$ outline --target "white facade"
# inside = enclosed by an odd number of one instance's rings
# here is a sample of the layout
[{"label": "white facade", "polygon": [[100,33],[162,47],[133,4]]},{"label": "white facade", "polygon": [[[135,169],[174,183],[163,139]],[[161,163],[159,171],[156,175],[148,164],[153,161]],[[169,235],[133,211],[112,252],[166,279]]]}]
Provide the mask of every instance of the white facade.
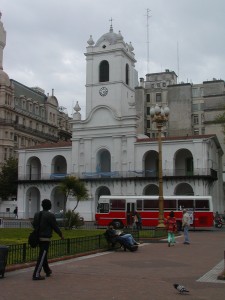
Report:
[{"label": "white facade", "polygon": [[[134,68],[135,59],[132,45],[124,42],[121,34],[115,34],[111,26],[109,33],[104,34],[95,44],[91,36],[89,40],[86,54],[87,62],[87,80],[86,84],[87,118],[81,121],[79,104],[74,107],[75,111],[72,123],[72,138],[71,142],[44,145],[31,149],[19,150],[19,177],[18,200],[18,213],[20,218],[31,218],[40,207],[41,200],[48,197],[53,203],[52,211],[57,212],[63,208],[63,196],[57,189],[60,180],[67,175],[75,175],[86,182],[89,193],[89,200],[80,202],[77,209],[86,221],[94,220],[95,213],[99,197],[106,194],[121,195],[158,195],[158,139],[150,139],[146,136],[137,134],[137,126],[139,118],[137,115],[134,96],[134,90],[137,72]],[[163,185],[165,195],[212,195],[214,204],[214,210],[222,211],[224,207],[222,182],[221,159],[223,152],[215,135],[172,138],[163,138]],[[68,199],[67,208],[73,208],[75,204],[74,199]]]}]

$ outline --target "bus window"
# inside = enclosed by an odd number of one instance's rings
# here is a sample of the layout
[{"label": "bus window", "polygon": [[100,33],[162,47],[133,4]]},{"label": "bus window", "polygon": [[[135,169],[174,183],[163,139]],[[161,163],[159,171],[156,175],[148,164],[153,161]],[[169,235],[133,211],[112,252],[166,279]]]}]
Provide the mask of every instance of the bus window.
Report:
[{"label": "bus window", "polygon": [[195,203],[195,208],[196,210],[205,211],[209,211],[209,201],[207,200],[196,200]]},{"label": "bus window", "polygon": [[110,201],[110,209],[113,210],[124,210],[125,212],[125,205],[126,201],[123,199],[119,200],[115,199],[116,200],[112,199]]},{"label": "bus window", "polygon": [[99,213],[108,213],[109,211],[109,204],[107,203],[103,203],[99,204],[97,209]]},{"label": "bus window", "polygon": [[159,209],[159,205],[158,200],[144,200],[143,202],[144,206],[143,209],[146,210],[157,210]]},{"label": "bus window", "polygon": [[190,208],[194,208],[194,200],[182,199],[183,200],[178,200],[178,207],[182,209],[186,208],[186,209]]},{"label": "bus window", "polygon": [[168,200],[164,199],[164,209],[167,210],[171,210],[169,211],[173,210],[176,210],[177,209],[176,206],[176,200]]},{"label": "bus window", "polygon": [[142,210],[142,202],[144,201],[140,200],[137,200],[136,203],[136,209],[138,210]]}]

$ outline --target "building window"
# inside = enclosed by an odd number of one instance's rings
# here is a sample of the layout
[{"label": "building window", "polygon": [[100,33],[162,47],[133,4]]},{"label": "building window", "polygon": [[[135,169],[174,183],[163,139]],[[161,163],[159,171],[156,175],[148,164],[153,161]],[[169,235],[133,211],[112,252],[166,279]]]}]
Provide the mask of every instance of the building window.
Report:
[{"label": "building window", "polygon": [[204,121],[204,114],[201,114],[201,122],[203,125]]},{"label": "building window", "polygon": [[205,133],[205,129],[204,126],[201,130],[202,135],[206,134]]},{"label": "building window", "polygon": [[199,135],[199,130],[197,129],[195,130],[194,131],[194,135]]},{"label": "building window", "polygon": [[104,82],[109,81],[109,65],[108,61],[105,60],[100,63],[99,72],[99,80],[100,82]]},{"label": "building window", "polygon": [[150,94],[146,94],[146,101],[149,102],[150,102]]},{"label": "building window", "polygon": [[147,120],[147,129],[150,129],[151,124],[150,120]]},{"label": "building window", "polygon": [[193,121],[194,125],[200,124],[199,123],[199,119],[198,115],[194,115],[193,117]]},{"label": "building window", "polygon": [[147,115],[150,115],[150,107],[147,107]]},{"label": "building window", "polygon": [[4,151],[4,159],[7,160],[7,148],[5,148]]},{"label": "building window", "polygon": [[156,102],[161,102],[161,93],[156,93]]},{"label": "building window", "polygon": [[126,64],[126,71],[125,69],[126,75],[126,84],[129,85],[129,66],[130,65]]}]

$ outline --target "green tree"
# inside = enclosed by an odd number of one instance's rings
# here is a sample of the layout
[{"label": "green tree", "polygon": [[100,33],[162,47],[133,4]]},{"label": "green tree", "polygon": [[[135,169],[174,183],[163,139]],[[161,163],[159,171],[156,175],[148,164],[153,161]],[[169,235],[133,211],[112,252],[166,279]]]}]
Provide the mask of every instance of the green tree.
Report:
[{"label": "green tree", "polygon": [[[60,183],[59,187],[60,191],[64,194],[64,218],[65,216],[66,209],[66,205],[69,195],[70,195],[76,198],[76,203],[72,211],[73,212],[75,211],[80,201],[85,200],[87,200],[88,196],[88,192],[86,187],[84,183],[74,176],[68,176]],[[67,227],[71,228],[71,222],[72,218],[70,217],[73,215],[70,215],[69,220],[69,226]]]},{"label": "green tree", "polygon": [[7,200],[10,196],[14,196],[17,194],[17,190],[18,182],[17,184],[18,176],[18,159],[12,157],[5,161],[5,162],[2,167],[2,169],[0,173],[0,198],[1,196],[2,200]]}]

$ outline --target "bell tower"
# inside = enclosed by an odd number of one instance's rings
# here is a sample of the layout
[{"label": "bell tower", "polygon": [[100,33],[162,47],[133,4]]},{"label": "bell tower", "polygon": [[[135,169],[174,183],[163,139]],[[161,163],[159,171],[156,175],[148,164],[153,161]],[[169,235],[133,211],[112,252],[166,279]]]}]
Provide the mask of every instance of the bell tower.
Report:
[{"label": "bell tower", "polygon": [[109,32],[103,35],[95,43],[91,35],[87,43],[88,43],[87,50],[85,54],[86,58],[86,105],[87,109],[86,114],[87,117],[94,108],[100,105],[106,105],[115,111],[118,116],[128,116],[132,113],[130,108],[134,107],[135,99],[134,87],[138,85],[138,74],[134,67],[136,62],[133,51],[134,49],[131,43],[125,43],[120,31],[118,34],[114,33],[112,23]]}]

